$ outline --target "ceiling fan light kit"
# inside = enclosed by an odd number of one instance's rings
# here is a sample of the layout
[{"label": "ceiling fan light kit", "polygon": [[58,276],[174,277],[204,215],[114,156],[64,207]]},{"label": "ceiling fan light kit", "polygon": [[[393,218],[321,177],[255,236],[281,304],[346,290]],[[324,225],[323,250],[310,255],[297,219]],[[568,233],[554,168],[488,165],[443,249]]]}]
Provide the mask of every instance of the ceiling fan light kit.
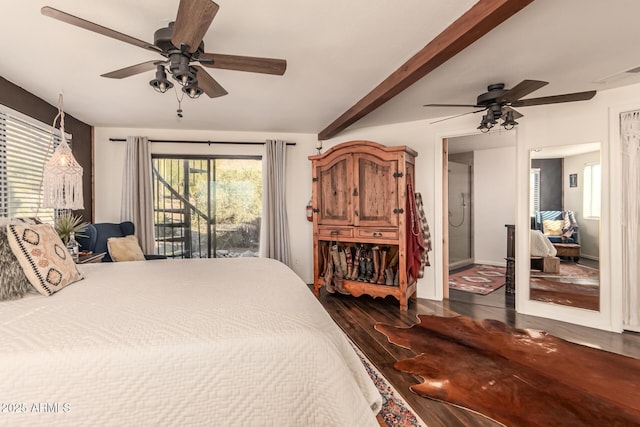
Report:
[{"label": "ceiling fan light kit", "polygon": [[478,96],[475,105],[453,104],[427,104],[423,107],[463,107],[474,108],[478,110],[435,121],[435,123],[469,114],[477,113],[486,111],[477,129],[484,133],[489,132],[497,123],[500,118],[503,122],[499,125],[506,130],[513,130],[519,123],[515,120],[524,116],[511,107],[522,107],[589,100],[595,96],[596,90],[568,94],[526,99],[521,98],[547,85],[548,82],[532,80],[524,80],[511,89],[505,89],[503,83],[490,84],[487,88],[487,92]]},{"label": "ceiling fan light kit", "polygon": [[205,53],[203,39],[220,6],[210,0],[180,0],[175,22],[170,22],[168,26],[155,31],[153,44],[146,42],[48,6],[41,8],[42,14],[69,24],[158,53],[167,59],[159,61],[149,61],[104,74],[103,77],[120,79],[156,69],[156,77],[148,83],[158,92],[165,93],[174,86],[167,78],[167,63],[169,72],[182,88],[182,92],[195,99],[205,92],[210,98],[223,96],[228,93],[215,79],[200,66],[190,64],[197,62],[206,67],[267,74],[283,75],[286,69],[286,60],[279,59]]},{"label": "ceiling fan light kit", "polygon": [[203,92],[203,90],[197,85],[197,81],[196,79],[193,83],[183,87],[182,90],[185,93],[191,98],[194,99],[198,98]]},{"label": "ceiling fan light kit", "polygon": [[504,107],[504,110],[509,110],[502,113],[503,107],[496,105],[487,110],[487,114],[483,116],[480,125],[476,128],[484,133],[488,132],[499,122],[496,118],[496,111],[497,109],[497,114],[501,114],[498,117],[504,121],[499,125],[506,130],[511,130],[515,128],[519,123],[515,121],[514,115],[514,111],[508,107]]},{"label": "ceiling fan light kit", "polygon": [[519,123],[515,121],[513,111],[508,111],[506,115],[506,117],[501,125],[502,126],[503,126],[505,130],[512,130],[515,126],[519,124]]},{"label": "ceiling fan light kit", "polygon": [[165,69],[162,64],[157,64],[156,78],[150,81],[149,84],[157,91],[164,94],[167,90],[171,89],[174,85],[167,78]]}]

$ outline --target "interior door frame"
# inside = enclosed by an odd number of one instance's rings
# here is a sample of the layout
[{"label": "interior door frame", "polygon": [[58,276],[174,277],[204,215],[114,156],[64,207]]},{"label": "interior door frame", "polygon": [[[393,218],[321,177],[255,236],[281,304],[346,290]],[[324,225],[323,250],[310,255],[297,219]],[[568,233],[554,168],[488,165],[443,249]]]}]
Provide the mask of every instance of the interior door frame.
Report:
[{"label": "interior door frame", "polygon": [[443,251],[442,255],[443,262],[442,266],[443,270],[442,274],[443,280],[443,288],[442,290],[444,299],[449,299],[449,239],[448,214],[448,203],[448,151],[449,139],[445,136],[442,140],[442,220]]},{"label": "interior door frame", "polygon": [[[451,139],[468,136],[478,135],[478,131],[475,129],[470,130],[437,135],[437,140],[441,142],[441,150],[440,150],[442,170],[440,175],[442,192],[440,199],[440,206],[442,215],[440,219],[440,228],[442,236],[442,286],[438,290],[444,299],[449,299],[449,245],[448,208],[449,204],[448,195],[448,165],[449,143]],[[526,291],[527,297],[529,292],[529,288],[528,283],[525,290],[523,286],[517,287],[518,278],[516,277],[514,288],[518,296],[518,290]],[[511,132],[515,132],[516,138],[516,159],[518,151],[518,130],[516,129]],[[515,306],[516,311],[518,311],[519,302],[516,297]],[[520,197],[517,184],[516,194],[516,198]],[[520,172],[516,166],[516,175],[518,176]],[[516,223],[518,218],[518,210],[516,213]],[[519,263],[516,259],[516,270]],[[470,219],[473,224],[473,217]],[[528,279],[528,269],[527,271],[527,281]],[[529,263],[522,263],[527,265]],[[528,192],[526,196],[528,198]]]}]

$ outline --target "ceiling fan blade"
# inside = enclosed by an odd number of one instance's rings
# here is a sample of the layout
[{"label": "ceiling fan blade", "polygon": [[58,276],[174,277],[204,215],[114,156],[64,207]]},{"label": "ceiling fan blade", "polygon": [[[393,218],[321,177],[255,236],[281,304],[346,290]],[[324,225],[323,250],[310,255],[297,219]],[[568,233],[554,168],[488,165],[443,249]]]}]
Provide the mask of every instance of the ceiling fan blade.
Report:
[{"label": "ceiling fan blade", "polygon": [[181,48],[181,45],[187,45],[189,53],[194,53],[200,45],[204,36],[208,30],[219,8],[217,4],[210,0],[181,0],[179,6],[172,35],[172,43],[176,48]]},{"label": "ceiling fan blade", "polygon": [[278,75],[283,75],[286,70],[287,64],[286,60],[270,58],[264,58],[244,56],[219,54],[204,53],[199,56],[202,65],[207,67],[240,71],[269,74]]},{"label": "ceiling fan blade", "polygon": [[589,100],[593,98],[596,94],[595,90],[589,91],[567,94],[551,96],[521,100],[511,103],[512,106],[517,107],[523,107],[559,103],[581,101]]},{"label": "ceiling fan blade", "polygon": [[429,123],[432,124],[433,124],[452,119],[466,115],[471,114],[473,114],[485,111],[487,109],[485,108],[478,110],[464,113],[448,117],[431,122]]},{"label": "ceiling fan blade", "polygon": [[142,48],[156,52],[161,52],[162,50],[153,44],[135,38],[111,29],[75,16],[48,6],[41,7],[41,13],[44,15],[90,31],[128,43]]},{"label": "ceiling fan blade", "polygon": [[499,103],[505,102],[510,103],[515,101],[545,86],[549,83],[548,82],[532,80],[524,80],[518,84],[503,95],[495,100]]},{"label": "ceiling fan blade", "polygon": [[458,107],[477,108],[481,108],[482,106],[475,105],[461,104],[426,104],[422,106],[425,107]]},{"label": "ceiling fan blade", "polygon": [[141,73],[155,69],[157,64],[164,61],[149,61],[142,63],[131,66],[100,75],[104,77],[116,79],[120,79],[132,76]]},{"label": "ceiling fan blade", "polygon": [[198,86],[211,98],[219,97],[228,94],[228,93],[203,67],[196,65],[191,66],[197,70],[197,76]]},{"label": "ceiling fan blade", "polygon": [[514,112],[513,113],[513,118],[516,119],[523,117],[523,114],[520,113],[511,107],[505,106],[504,108],[503,106],[502,112],[501,119],[505,120],[508,111]]}]

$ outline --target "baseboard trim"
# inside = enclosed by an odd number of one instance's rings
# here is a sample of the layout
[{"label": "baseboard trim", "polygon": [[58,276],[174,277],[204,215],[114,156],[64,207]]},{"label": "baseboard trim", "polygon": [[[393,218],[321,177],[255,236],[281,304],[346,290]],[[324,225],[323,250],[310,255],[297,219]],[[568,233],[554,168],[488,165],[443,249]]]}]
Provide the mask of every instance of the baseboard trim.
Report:
[{"label": "baseboard trim", "polygon": [[506,267],[506,261],[499,262],[495,261],[475,260],[474,259],[474,264],[479,264],[495,266],[502,267]]}]

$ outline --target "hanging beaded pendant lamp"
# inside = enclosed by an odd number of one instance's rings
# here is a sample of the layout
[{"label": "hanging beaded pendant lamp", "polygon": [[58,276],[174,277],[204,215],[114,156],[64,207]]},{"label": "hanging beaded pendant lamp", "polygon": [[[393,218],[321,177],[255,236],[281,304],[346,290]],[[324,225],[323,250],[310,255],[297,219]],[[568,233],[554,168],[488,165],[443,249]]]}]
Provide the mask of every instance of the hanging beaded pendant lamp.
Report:
[{"label": "hanging beaded pendant lamp", "polygon": [[[55,129],[58,118],[60,119],[60,142],[50,159],[44,164],[43,173],[43,206],[46,208],[65,209],[84,209],[83,202],[82,179],[83,169],[75,159],[69,146],[66,140],[64,125],[63,98],[60,93],[58,103],[58,113],[53,122],[53,128]],[[53,133],[52,135],[51,146],[53,145]]]}]

